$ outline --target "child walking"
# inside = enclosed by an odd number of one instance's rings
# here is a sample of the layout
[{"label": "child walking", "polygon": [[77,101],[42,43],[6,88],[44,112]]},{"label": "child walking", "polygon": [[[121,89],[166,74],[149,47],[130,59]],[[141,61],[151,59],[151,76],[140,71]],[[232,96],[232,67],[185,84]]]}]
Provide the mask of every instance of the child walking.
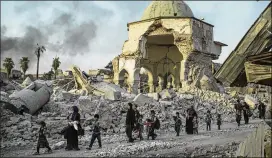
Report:
[{"label": "child walking", "polygon": [[175,126],[176,136],[179,136],[182,123],[181,119],[179,115],[179,112],[176,112],[176,115],[174,119],[175,123]]},{"label": "child walking", "polygon": [[207,131],[211,131],[211,124],[212,116],[210,112],[210,110],[208,110],[206,116],[205,120],[206,122],[206,129]]},{"label": "child walking", "polygon": [[143,119],[143,115],[140,115],[138,121],[137,125],[138,123],[139,136],[140,140],[143,140],[143,135],[142,137],[143,127],[144,129],[143,125],[144,127]]},{"label": "child walking", "polygon": [[222,130],[221,129],[220,127],[222,122],[221,118],[221,114],[217,114],[217,120],[218,130]]},{"label": "child walking", "polygon": [[51,153],[52,153],[52,149],[49,146],[49,144],[46,138],[45,133],[47,133],[46,123],[43,121],[41,121],[40,124],[41,126],[39,130],[38,140],[37,147],[37,151],[33,154],[35,155],[39,155],[39,149],[42,148],[46,148],[49,150],[46,152]]},{"label": "child walking", "polygon": [[88,148],[86,149],[91,150],[93,144],[96,138],[98,140],[99,148],[102,148],[101,137],[100,128],[98,120],[99,120],[99,115],[97,114],[95,114],[94,117],[95,120],[93,126],[94,124],[93,131],[93,132],[90,144]]}]

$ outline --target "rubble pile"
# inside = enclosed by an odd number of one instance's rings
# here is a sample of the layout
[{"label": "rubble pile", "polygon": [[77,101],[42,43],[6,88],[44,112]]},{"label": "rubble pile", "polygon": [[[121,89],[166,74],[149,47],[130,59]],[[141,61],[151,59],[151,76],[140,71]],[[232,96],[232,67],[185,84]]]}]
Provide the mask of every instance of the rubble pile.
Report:
[{"label": "rubble pile", "polygon": [[165,142],[161,141],[156,141],[149,143],[151,142],[149,142],[144,141],[139,144],[135,145],[136,144],[128,145],[119,145],[114,147],[114,149],[104,149],[96,154],[96,156],[101,157],[115,157],[122,156],[133,155],[146,152],[152,150],[156,150],[168,148],[171,148],[175,146],[186,144],[186,143]]},{"label": "rubble pile", "polygon": [[[116,85],[107,85],[102,83],[95,85],[104,88],[110,87],[114,91],[118,91],[122,93],[121,100],[110,100],[105,98],[105,96],[95,96],[93,95],[85,96],[75,93],[71,90],[68,92],[62,87],[71,81],[68,80],[61,80],[54,84],[38,80],[29,84],[25,88],[10,95],[6,92],[1,91],[1,100],[5,101],[5,106],[1,106],[5,115],[1,117],[1,127],[2,125],[1,133],[3,142],[2,147],[19,146],[27,145],[37,141],[35,133],[39,128],[38,121],[45,121],[50,132],[51,136],[49,136],[50,143],[54,144],[56,150],[66,145],[60,142],[65,141],[62,136],[56,133],[60,131],[67,125],[67,118],[70,107],[75,106],[79,107],[83,126],[85,130],[85,136],[81,137],[79,143],[85,145],[89,142],[92,126],[93,117],[96,113],[100,115],[100,124],[102,128],[103,141],[112,142],[117,142],[121,140],[126,140],[125,133],[125,124],[127,107],[128,101],[138,105],[138,109],[144,120],[149,118],[150,110],[154,110],[161,123],[160,132],[173,131],[174,122],[173,117],[176,111],[180,113],[182,120],[182,126],[185,126],[186,110],[193,105],[199,115],[199,127],[204,128],[205,113],[209,109],[213,115],[215,120],[216,113],[222,114],[223,121],[227,122],[231,122],[235,121],[233,105],[235,100],[231,96],[210,91],[199,90],[195,90],[188,92],[176,92],[172,90],[164,90],[159,93],[140,94],[136,95],[127,93],[123,89],[114,87]],[[19,115],[11,108],[14,104],[18,108],[17,102],[12,101],[17,95],[25,91],[31,91],[31,88],[33,92],[43,89],[49,93],[50,100],[46,104],[39,102],[39,107],[34,109],[30,114]],[[27,103],[30,97],[26,97],[17,97]],[[38,103],[31,101],[25,106],[30,108],[29,104],[33,105]],[[36,95],[36,98],[41,97]],[[4,108],[8,106],[9,108]]]}]

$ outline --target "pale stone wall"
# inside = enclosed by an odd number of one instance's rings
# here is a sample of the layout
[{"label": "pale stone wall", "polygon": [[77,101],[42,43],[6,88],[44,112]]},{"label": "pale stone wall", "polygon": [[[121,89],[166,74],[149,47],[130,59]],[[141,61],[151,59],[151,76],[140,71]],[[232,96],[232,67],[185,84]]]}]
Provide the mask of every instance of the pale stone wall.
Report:
[{"label": "pale stone wall", "polygon": [[211,54],[212,52],[212,48],[214,44],[213,37],[213,28],[212,26],[197,20],[193,19],[191,21],[192,29],[193,47],[194,51],[198,51]]},{"label": "pale stone wall", "polygon": [[222,51],[222,47],[221,46],[214,43],[212,48],[212,52],[211,53],[217,56],[218,58],[219,56],[220,55]]},{"label": "pale stone wall", "polygon": [[138,23],[130,24],[128,28],[129,28],[128,36],[128,40],[124,43],[122,53],[127,55],[136,52],[138,50],[139,42],[139,41],[141,37],[146,31],[154,21],[147,21],[149,22]]},{"label": "pale stone wall", "polygon": [[[129,33],[128,34],[128,39],[123,46],[122,54],[113,60],[114,74],[114,81],[117,85],[120,79],[120,73],[123,69],[127,71],[128,75],[128,80],[130,87],[136,89],[139,80],[140,68],[143,67],[148,69],[149,80],[148,83],[151,87],[157,82],[158,76],[161,76],[160,85],[162,82],[167,71],[173,79],[173,83],[178,89],[181,85],[179,84],[192,85],[200,87],[200,81],[203,76],[212,77],[212,54],[221,54],[221,47],[215,46],[213,39],[213,26],[195,19],[187,18],[172,19],[166,18],[168,19],[159,19],[128,24]],[[164,61],[162,60],[168,51],[168,47],[164,46],[159,46],[153,43],[152,45],[148,42],[159,36],[173,36],[173,44],[177,47],[170,47],[168,58],[171,60],[168,65],[163,66]],[[165,44],[170,44],[168,40]],[[162,37],[160,42],[163,43]]]}]

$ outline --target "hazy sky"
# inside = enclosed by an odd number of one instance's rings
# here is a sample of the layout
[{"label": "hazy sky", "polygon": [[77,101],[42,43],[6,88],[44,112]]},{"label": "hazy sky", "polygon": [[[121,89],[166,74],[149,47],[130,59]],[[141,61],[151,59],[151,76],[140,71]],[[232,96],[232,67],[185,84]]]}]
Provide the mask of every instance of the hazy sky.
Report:
[{"label": "hazy sky", "polygon": [[[30,70],[26,73],[35,73],[36,67],[36,58],[34,54],[34,48],[37,43],[45,46],[47,50],[42,56],[40,62],[40,73],[46,72],[51,69],[52,61],[55,56],[59,56],[62,63],[60,68],[64,70],[68,69],[70,65],[74,64],[86,71],[90,69],[103,68],[109,61],[122,52],[122,47],[124,42],[127,38],[127,23],[140,20],[144,10],[151,1],[82,1],[78,2],[66,1],[45,1],[41,2],[37,1],[30,1],[26,2],[22,1],[1,1],[1,61],[6,57],[12,57],[15,62],[16,68],[19,69],[19,59],[24,56],[28,56],[31,61]],[[196,18],[205,18],[205,21],[215,26],[214,29],[214,40],[225,43],[229,46],[223,48],[223,52],[217,62],[223,62],[238,43],[246,32],[264,9],[268,5],[269,1],[256,2],[256,1],[192,1],[185,1],[191,8]]]}]

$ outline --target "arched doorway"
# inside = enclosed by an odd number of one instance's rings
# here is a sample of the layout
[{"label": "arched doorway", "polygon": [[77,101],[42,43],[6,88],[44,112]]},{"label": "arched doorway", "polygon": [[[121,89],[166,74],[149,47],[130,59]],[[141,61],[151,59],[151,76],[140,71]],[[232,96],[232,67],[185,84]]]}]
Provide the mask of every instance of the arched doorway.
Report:
[{"label": "arched doorway", "polygon": [[129,87],[128,82],[129,75],[127,71],[124,69],[122,69],[119,74],[119,84],[121,88],[126,88],[127,89]]},{"label": "arched doorway", "polygon": [[167,73],[164,75],[163,85],[163,89],[170,88],[174,88],[175,87],[174,80],[175,79],[174,75]]},{"label": "arched doorway", "polygon": [[157,82],[155,86],[156,86],[156,91],[159,92],[163,90],[163,88],[164,80],[162,75],[158,75],[157,80]]},{"label": "arched doorway", "polygon": [[139,83],[138,84],[138,91],[141,93],[146,93],[153,92],[154,90],[153,79],[153,75],[151,71],[147,68],[146,67],[142,67],[140,68],[135,70],[134,79],[138,79]]}]

